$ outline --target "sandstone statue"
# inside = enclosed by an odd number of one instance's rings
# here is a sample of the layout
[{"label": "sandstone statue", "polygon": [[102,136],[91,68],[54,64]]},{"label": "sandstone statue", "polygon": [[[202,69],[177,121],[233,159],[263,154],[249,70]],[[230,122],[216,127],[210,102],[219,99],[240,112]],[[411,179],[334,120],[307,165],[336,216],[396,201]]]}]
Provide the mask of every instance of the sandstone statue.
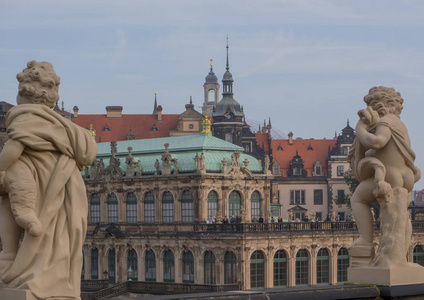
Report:
[{"label": "sandstone statue", "polygon": [[[405,268],[424,269],[413,264],[408,264],[406,259],[412,228],[407,212],[407,208],[410,201],[410,194],[415,182],[420,179],[420,171],[414,165],[415,155],[411,148],[411,144],[406,126],[400,119],[403,101],[400,94],[392,88],[382,87],[375,87],[370,89],[369,93],[364,99],[368,107],[358,112],[360,119],[356,127],[356,138],[348,158],[354,175],[360,182],[351,199],[352,210],[355,215],[360,237],[350,246],[351,264],[348,280],[352,282],[360,282],[387,284],[392,284],[407,281],[407,276],[403,275]],[[380,204],[381,236],[377,252],[374,254],[373,229],[373,215],[368,205],[376,201]],[[365,268],[365,273],[361,274],[361,269]]]},{"label": "sandstone statue", "polygon": [[[82,265],[82,247],[87,227],[87,213],[88,207],[85,186],[80,172],[92,163],[96,155],[97,149],[89,131],[78,126],[58,114],[51,109],[59,98],[58,91],[60,79],[55,73],[50,63],[31,61],[23,71],[17,75],[19,86],[16,106],[9,110],[6,121],[8,140],[0,154],[0,237],[3,249],[0,253],[0,295],[2,288],[29,290],[37,299],[58,298],[80,299],[80,280]],[[25,232],[20,244],[22,228]]]}]

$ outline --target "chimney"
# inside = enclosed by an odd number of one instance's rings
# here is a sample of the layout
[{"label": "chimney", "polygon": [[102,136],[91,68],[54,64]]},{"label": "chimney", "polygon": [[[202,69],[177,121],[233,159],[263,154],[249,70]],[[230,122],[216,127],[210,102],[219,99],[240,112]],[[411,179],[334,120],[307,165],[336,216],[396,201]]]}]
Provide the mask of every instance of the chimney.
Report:
[{"label": "chimney", "polygon": [[107,118],[120,118],[122,117],[122,113],[123,107],[121,106],[107,106],[106,108],[107,114]]},{"label": "chimney", "polygon": [[74,118],[78,118],[78,112],[79,110],[77,106],[74,106],[73,109],[74,114],[73,115]]},{"label": "chimney", "polygon": [[157,111],[158,121],[160,121],[161,123],[162,119],[162,106],[159,105],[157,108]]},{"label": "chimney", "polygon": [[293,133],[291,132],[290,131],[288,135],[289,141],[289,145],[292,145],[293,143]]}]

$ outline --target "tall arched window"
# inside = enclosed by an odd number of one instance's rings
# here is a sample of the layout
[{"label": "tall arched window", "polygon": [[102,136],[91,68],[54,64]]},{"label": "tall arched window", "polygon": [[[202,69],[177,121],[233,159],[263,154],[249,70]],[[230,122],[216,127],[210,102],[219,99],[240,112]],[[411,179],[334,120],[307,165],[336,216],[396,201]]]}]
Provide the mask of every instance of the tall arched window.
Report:
[{"label": "tall arched window", "polygon": [[107,204],[108,208],[108,223],[118,223],[118,203],[116,195],[113,193],[108,196],[108,200]]},{"label": "tall arched window", "polygon": [[191,251],[186,251],[188,252],[183,253],[182,260],[182,267],[183,267],[182,271],[183,283],[194,283],[194,260],[193,255]]},{"label": "tall arched window", "polygon": [[342,248],[338,251],[337,262],[337,281],[338,283],[342,283],[347,282],[347,269],[349,266],[349,256],[348,252],[346,248]]},{"label": "tall arched window", "polygon": [[241,201],[241,196],[239,192],[237,191],[232,191],[229,196],[229,216],[231,219],[231,216],[239,216],[240,215]]},{"label": "tall arched window", "polygon": [[288,282],[287,261],[287,256],[285,251],[283,250],[278,250],[274,256],[274,287],[286,287]]},{"label": "tall arched window", "polygon": [[307,250],[306,249],[302,249],[297,252],[296,259],[296,286],[307,286],[309,283],[309,255]]},{"label": "tall arched window", "polygon": [[211,217],[216,217],[218,208],[218,194],[214,191],[210,191],[208,195],[207,206],[207,216],[213,218]]},{"label": "tall arched window", "polygon": [[194,221],[194,201],[192,192],[187,190],[183,192],[181,200],[181,211],[182,223],[186,224],[195,222]]},{"label": "tall arched window", "polygon": [[147,224],[154,224],[155,222],[155,203],[154,194],[151,192],[147,192],[144,197],[144,223]]},{"label": "tall arched window", "polygon": [[153,250],[147,250],[145,256],[145,280],[148,281],[156,281],[156,261],[155,254]]},{"label": "tall arched window", "polygon": [[171,192],[168,191],[163,194],[162,203],[162,215],[163,223],[168,223],[166,224],[174,223],[174,200],[173,196]]},{"label": "tall arched window", "polygon": [[91,250],[91,278],[92,280],[96,280],[99,279],[99,274],[98,257],[98,249],[96,248]]},{"label": "tall arched window", "polygon": [[172,251],[171,250],[167,250],[164,254],[163,262],[164,270],[163,269],[164,282],[174,282],[175,280],[175,268],[174,255]]},{"label": "tall arched window", "polygon": [[128,223],[132,224],[137,223],[137,201],[136,197],[134,193],[131,192],[127,194],[126,201],[126,215],[127,223]]},{"label": "tall arched window", "polygon": [[129,268],[131,267],[132,272],[126,274],[131,277],[130,278],[130,279],[136,281],[138,280],[138,265],[137,260],[138,262],[136,250],[132,249],[128,251],[127,258],[127,271],[128,273]]},{"label": "tall arched window", "polygon": [[215,265],[215,257],[212,251],[208,251],[205,253],[204,260],[204,284],[216,284]]},{"label": "tall arched window", "polygon": [[224,284],[230,284],[237,283],[237,272],[236,268],[237,262],[235,254],[232,252],[226,252],[225,256],[224,257]]},{"label": "tall arched window", "polygon": [[414,247],[413,254],[413,262],[418,264],[422,266],[424,266],[424,253],[423,249],[421,245],[417,245]]},{"label": "tall arched window", "polygon": [[265,262],[264,255],[262,251],[254,251],[251,257],[250,270],[250,276],[251,288],[264,288],[265,286]]},{"label": "tall arched window", "polygon": [[328,285],[329,283],[329,275],[330,271],[329,258],[329,253],[327,249],[325,249],[321,248],[318,252],[317,257],[317,284],[320,285]]},{"label": "tall arched window", "polygon": [[100,197],[98,193],[94,193],[96,194],[92,194],[90,200],[90,223],[93,224],[100,222]]},{"label": "tall arched window", "polygon": [[261,211],[260,207],[261,201],[260,193],[258,191],[254,191],[251,196],[251,215],[252,219],[255,218],[256,218],[258,221],[261,215]]},{"label": "tall arched window", "polygon": [[108,255],[108,270],[109,282],[110,284],[114,284],[116,281],[116,273],[115,252],[116,254],[115,249],[110,249]]}]

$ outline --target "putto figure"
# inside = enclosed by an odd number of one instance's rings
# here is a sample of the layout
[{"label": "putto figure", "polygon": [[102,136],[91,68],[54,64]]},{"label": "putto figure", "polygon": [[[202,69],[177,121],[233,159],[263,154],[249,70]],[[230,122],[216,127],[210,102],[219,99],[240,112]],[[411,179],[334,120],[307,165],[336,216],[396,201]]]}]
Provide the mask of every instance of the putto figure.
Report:
[{"label": "putto figure", "polygon": [[[0,253],[0,286],[4,287],[30,290],[34,296],[40,299],[59,297],[79,300],[82,262],[82,245],[86,235],[87,203],[85,187],[80,172],[95,159],[97,148],[89,131],[78,126],[51,110],[59,98],[58,91],[60,79],[55,73],[50,63],[31,61],[23,71],[17,75],[19,86],[17,105],[8,112],[6,119],[7,133],[9,138],[0,155],[0,233],[3,249]],[[22,228],[25,232],[21,245],[19,244]]]},{"label": "putto figure", "polygon": [[[403,101],[400,94],[392,88],[382,87],[372,87],[364,99],[368,107],[358,112],[360,119],[356,127],[356,139],[348,158],[355,176],[360,182],[351,199],[352,210],[355,215],[360,237],[350,246],[350,253],[352,260],[350,274],[356,274],[354,268],[359,267],[373,267],[387,270],[408,265],[406,257],[412,232],[411,222],[408,217],[407,208],[410,201],[410,194],[415,182],[419,180],[421,175],[419,169],[414,166],[415,155],[411,148],[411,142],[405,125],[400,119]],[[380,207],[381,236],[377,253],[374,254],[373,233],[373,217],[368,204],[379,201]],[[364,276],[362,280],[368,280]],[[385,276],[376,276],[381,278]]]}]

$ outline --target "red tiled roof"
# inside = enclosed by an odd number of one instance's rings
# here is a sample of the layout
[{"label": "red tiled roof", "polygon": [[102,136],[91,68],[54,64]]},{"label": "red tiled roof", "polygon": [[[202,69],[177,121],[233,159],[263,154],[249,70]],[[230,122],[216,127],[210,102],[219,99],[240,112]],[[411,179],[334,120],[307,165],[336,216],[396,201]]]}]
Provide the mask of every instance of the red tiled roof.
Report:
[{"label": "red tiled roof", "polygon": [[[290,163],[297,152],[304,162],[304,168],[307,172],[308,177],[312,176],[313,167],[317,160],[321,162],[323,171],[325,176],[328,176],[327,169],[328,166],[326,160],[328,154],[328,150],[334,148],[336,145],[336,139],[324,139],[320,140],[312,139],[293,139],[293,143],[290,145],[288,139],[283,139],[281,140],[272,140],[271,145],[274,160],[277,160],[280,165],[280,170],[284,177],[287,177],[287,172],[290,168]],[[281,146],[282,150],[278,150]]]},{"label": "red tiled roof", "polygon": [[[77,118],[72,119],[73,122],[82,127],[89,129],[91,124],[93,125],[93,129],[96,130],[96,141],[99,142],[121,141],[126,140],[130,127],[136,139],[143,139],[165,137],[169,136],[170,129],[176,127],[178,120],[178,114],[162,114],[162,121],[157,120],[158,116],[153,114],[123,114],[121,118],[107,118],[105,114],[79,114]],[[110,131],[103,131],[106,125],[109,127]],[[157,127],[158,131],[151,131],[154,125]]]},{"label": "red tiled roof", "polygon": [[261,147],[264,150],[265,154],[269,155],[269,148],[268,137],[268,133],[256,132],[255,134],[257,145]]}]

